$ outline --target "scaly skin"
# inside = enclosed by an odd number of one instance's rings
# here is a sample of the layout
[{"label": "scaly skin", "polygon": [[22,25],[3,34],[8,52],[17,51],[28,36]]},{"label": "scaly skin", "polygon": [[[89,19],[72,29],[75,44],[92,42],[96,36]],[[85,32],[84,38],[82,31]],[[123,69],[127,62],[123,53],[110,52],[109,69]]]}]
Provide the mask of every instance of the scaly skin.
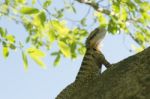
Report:
[{"label": "scaly skin", "polygon": [[87,82],[88,84],[88,80],[89,81],[100,75],[99,68],[101,69],[102,64],[104,64],[108,69],[111,66],[104,57],[102,53],[99,51],[92,49],[88,49],[83,59],[81,67],[77,76],[74,82],[68,86],[58,95],[56,99],[71,99],[71,97],[74,93],[75,92],[79,90],[78,88],[81,88],[86,85]]},{"label": "scaly skin", "polygon": [[[58,95],[56,99],[71,99],[71,97],[74,93],[75,92],[80,89],[76,89],[78,88],[81,88],[87,84],[88,82],[89,81],[100,75],[99,69],[100,71],[101,69],[102,64],[104,64],[108,69],[111,66],[107,60],[106,60],[104,56],[101,52],[97,47],[98,45],[104,37],[105,35],[106,30],[105,32],[105,30],[101,30],[98,28],[96,28],[89,36],[86,41],[86,49],[87,49],[82,62],[80,69],[74,82],[68,86]],[[98,37],[93,37],[96,36],[102,37],[98,39]],[[99,34],[99,32],[103,32],[103,34]]]}]

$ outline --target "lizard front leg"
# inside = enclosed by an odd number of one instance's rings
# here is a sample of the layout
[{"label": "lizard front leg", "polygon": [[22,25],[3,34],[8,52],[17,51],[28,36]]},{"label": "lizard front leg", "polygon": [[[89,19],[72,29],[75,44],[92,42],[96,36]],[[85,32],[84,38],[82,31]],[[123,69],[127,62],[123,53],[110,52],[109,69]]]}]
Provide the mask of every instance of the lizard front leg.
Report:
[{"label": "lizard front leg", "polygon": [[103,63],[106,68],[110,68],[112,65],[106,60],[104,55],[103,55],[101,51],[95,50],[94,51],[94,56],[97,64],[102,65]]}]

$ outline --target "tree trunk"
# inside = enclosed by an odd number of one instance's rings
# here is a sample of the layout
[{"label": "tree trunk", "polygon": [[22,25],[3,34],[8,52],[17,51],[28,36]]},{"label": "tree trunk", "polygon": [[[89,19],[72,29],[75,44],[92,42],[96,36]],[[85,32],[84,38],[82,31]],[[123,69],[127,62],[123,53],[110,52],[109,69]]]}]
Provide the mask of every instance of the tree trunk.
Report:
[{"label": "tree trunk", "polygon": [[[95,78],[95,79],[88,81],[88,82],[85,86],[84,84],[81,86],[77,86],[72,95],[70,97],[72,98],[67,98],[63,97],[62,99],[150,99],[150,48],[148,48],[143,51],[122,61],[113,65],[114,66],[108,69],[100,76]],[[65,91],[63,94],[65,95]]]}]

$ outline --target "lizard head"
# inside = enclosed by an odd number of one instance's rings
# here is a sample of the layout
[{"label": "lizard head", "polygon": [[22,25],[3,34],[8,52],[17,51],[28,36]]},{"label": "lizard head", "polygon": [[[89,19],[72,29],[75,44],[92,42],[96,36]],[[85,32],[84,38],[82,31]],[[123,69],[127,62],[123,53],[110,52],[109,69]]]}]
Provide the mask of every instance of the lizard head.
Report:
[{"label": "lizard head", "polygon": [[86,47],[88,48],[92,48],[98,50],[99,50],[99,46],[101,45],[101,42],[104,38],[106,34],[106,29],[105,28],[101,28],[99,27],[97,28],[91,32],[86,41]]}]

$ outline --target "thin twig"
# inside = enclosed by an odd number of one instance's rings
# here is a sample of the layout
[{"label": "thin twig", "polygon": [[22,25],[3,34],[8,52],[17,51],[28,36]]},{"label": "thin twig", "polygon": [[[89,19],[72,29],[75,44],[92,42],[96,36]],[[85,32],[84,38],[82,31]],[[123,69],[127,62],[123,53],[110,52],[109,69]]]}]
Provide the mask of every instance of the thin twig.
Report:
[{"label": "thin twig", "polygon": [[93,2],[90,3],[83,0],[75,0],[77,1],[81,3],[82,3],[86,4],[90,6],[98,12],[105,13],[103,14],[110,15],[111,12],[108,10],[102,7],[99,7],[98,3],[91,3]]}]

